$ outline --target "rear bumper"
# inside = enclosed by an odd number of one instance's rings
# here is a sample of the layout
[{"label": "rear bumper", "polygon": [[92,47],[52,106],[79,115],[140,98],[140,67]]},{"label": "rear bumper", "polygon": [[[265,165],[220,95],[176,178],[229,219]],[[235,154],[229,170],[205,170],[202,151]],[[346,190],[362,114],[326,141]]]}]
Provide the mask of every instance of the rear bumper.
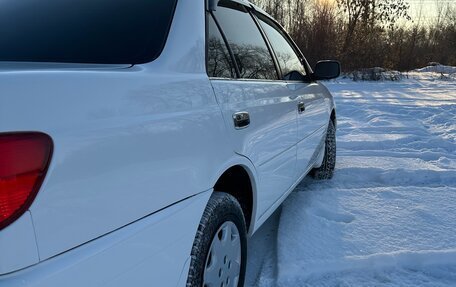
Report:
[{"label": "rear bumper", "polygon": [[184,286],[186,281],[192,244],[203,212],[212,192],[208,191],[183,201],[111,233],[26,269],[0,276],[0,286],[11,287],[28,286],[38,287],[105,286]]}]

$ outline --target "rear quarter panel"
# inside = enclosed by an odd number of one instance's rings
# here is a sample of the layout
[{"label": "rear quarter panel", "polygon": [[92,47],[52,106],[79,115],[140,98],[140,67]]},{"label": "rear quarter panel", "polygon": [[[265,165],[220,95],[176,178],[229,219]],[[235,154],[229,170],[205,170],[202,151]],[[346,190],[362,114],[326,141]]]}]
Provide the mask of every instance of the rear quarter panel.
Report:
[{"label": "rear quarter panel", "polygon": [[54,142],[54,154],[47,176],[37,197],[30,210],[35,230],[40,261],[85,243],[184,199],[212,188],[218,175],[213,167],[222,165],[235,155],[225,142],[225,128],[221,114],[205,71],[204,57],[205,49],[204,38],[205,32],[204,1],[179,0],[167,44],[160,58],[151,63],[132,67],[57,65],[50,64],[17,66],[14,62],[0,64],[0,132],[25,131],[40,131],[49,134]]},{"label": "rear quarter panel", "polygon": [[185,75],[156,73],[139,67],[115,71],[70,71],[64,72],[40,71],[18,74],[10,73],[0,75],[2,90],[0,131],[4,132],[11,131],[41,131],[51,135],[55,146],[53,159],[43,186],[30,210],[33,218],[41,258],[46,258],[94,238],[187,197],[211,188],[211,167],[219,164],[228,154],[223,152],[225,144],[223,140],[224,124],[206,75]]}]

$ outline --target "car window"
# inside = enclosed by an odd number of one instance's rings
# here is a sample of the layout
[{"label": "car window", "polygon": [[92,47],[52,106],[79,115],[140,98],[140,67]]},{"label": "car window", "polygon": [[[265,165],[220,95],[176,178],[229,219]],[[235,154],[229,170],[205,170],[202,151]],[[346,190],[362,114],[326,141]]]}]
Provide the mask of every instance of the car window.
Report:
[{"label": "car window", "polygon": [[207,72],[210,77],[229,78],[236,78],[236,71],[232,59],[225,42],[211,14],[208,20],[208,37]]},{"label": "car window", "polygon": [[229,1],[221,0],[214,14],[225,36],[232,51],[239,70],[240,77],[248,79],[265,79],[278,80],[277,73],[272,56],[264,40],[258,27],[250,14],[243,5]]},{"label": "car window", "polygon": [[172,20],[177,0],[70,0],[0,0],[0,61],[55,62],[80,63],[115,64],[135,64],[149,62],[158,57],[164,46]]},{"label": "car window", "polygon": [[[282,71],[283,80],[293,80],[302,79],[306,74],[304,67],[300,59],[291,45],[281,28],[272,21],[266,17],[262,15],[258,15],[258,17],[260,24],[268,38],[274,51],[279,65]],[[292,72],[298,72],[303,76],[296,77],[296,73]]]}]

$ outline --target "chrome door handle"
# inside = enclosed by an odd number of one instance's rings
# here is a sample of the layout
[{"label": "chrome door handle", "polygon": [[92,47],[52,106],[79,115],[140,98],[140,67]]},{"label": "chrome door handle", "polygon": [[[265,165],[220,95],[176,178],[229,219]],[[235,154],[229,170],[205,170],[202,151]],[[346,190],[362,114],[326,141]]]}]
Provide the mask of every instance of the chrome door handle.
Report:
[{"label": "chrome door handle", "polygon": [[300,114],[304,113],[306,109],[305,107],[305,103],[303,102],[299,102],[298,105],[298,110],[299,114]]},{"label": "chrome door handle", "polygon": [[250,116],[248,112],[238,112],[234,114],[233,113],[233,117],[234,125],[236,129],[240,129],[247,128],[250,124]]}]

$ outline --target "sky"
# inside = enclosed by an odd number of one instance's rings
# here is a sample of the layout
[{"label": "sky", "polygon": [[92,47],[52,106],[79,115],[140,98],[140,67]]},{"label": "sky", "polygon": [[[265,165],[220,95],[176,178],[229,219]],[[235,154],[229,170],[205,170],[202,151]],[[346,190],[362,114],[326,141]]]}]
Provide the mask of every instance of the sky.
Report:
[{"label": "sky", "polygon": [[444,5],[451,4],[456,5],[456,0],[405,0],[409,2],[410,6],[410,15],[414,20],[418,19],[420,15],[420,11],[422,11],[422,19],[426,21],[430,21],[434,20],[437,16],[437,8],[439,5]]},{"label": "sky", "polygon": [[[438,11],[437,7],[442,6],[446,7],[448,3],[456,7],[456,0],[404,0],[410,4],[409,14],[415,22],[421,15],[422,21],[426,22],[430,22],[437,17],[437,11]],[[322,0],[335,3],[337,0]]]},{"label": "sky", "polygon": [[[404,0],[410,4],[409,14],[415,22],[421,17],[423,23],[431,22],[436,19],[438,14],[438,6],[445,7],[449,4],[454,6],[452,7],[456,7],[456,0]],[[337,0],[320,0],[325,1],[331,3],[335,3]]]}]

